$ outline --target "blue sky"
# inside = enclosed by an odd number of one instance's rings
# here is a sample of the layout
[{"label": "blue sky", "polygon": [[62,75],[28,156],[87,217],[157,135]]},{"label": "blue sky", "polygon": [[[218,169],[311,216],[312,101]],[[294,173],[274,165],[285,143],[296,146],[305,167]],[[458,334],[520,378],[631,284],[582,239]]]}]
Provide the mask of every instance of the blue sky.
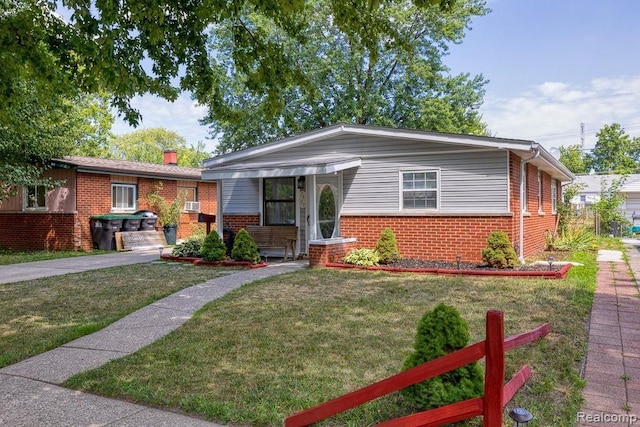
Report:
[{"label": "blue sky", "polygon": [[[489,81],[481,113],[491,132],[500,137],[534,139],[550,150],[554,147],[580,142],[580,123],[585,123],[585,147],[592,148],[596,141],[595,133],[605,124],[618,122],[632,135],[640,137],[640,56],[637,52],[640,44],[640,26],[636,23],[640,14],[640,1],[632,0],[490,0],[486,3],[493,10],[487,16],[476,18],[462,44],[451,47],[450,54],[444,60],[454,73],[483,74]],[[132,104],[144,115],[141,127],[161,126],[177,131],[191,144],[203,139],[212,150],[215,143],[207,140],[208,130],[197,123],[205,113],[205,107],[195,105],[185,93],[173,104],[149,96],[135,99]],[[112,131],[119,134],[133,130],[118,120]]]}]

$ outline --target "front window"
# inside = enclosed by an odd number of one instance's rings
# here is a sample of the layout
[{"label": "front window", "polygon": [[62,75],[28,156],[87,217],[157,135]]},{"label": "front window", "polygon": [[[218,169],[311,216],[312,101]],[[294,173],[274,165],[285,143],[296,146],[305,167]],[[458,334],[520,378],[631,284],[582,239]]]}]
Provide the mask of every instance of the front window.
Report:
[{"label": "front window", "polygon": [[289,178],[268,178],[264,179],[263,203],[264,203],[264,225],[295,225],[295,177]]},{"label": "front window", "polygon": [[32,185],[28,186],[24,189],[24,210],[46,210],[46,187],[39,185]]},{"label": "front window", "polygon": [[112,211],[132,211],[136,209],[137,189],[136,185],[126,184],[111,184],[111,207]]},{"label": "front window", "polygon": [[181,193],[185,195],[185,201],[188,202],[197,202],[197,192],[195,187],[186,187],[178,186],[177,189],[177,193],[179,194]]},{"label": "front window", "polygon": [[558,198],[557,189],[557,181],[554,179],[551,184],[551,195],[552,213],[556,215],[557,207],[557,196]]},{"label": "front window", "polygon": [[438,203],[439,175],[438,171],[421,171],[419,172],[401,172],[401,209],[430,209],[434,210],[439,208]]}]

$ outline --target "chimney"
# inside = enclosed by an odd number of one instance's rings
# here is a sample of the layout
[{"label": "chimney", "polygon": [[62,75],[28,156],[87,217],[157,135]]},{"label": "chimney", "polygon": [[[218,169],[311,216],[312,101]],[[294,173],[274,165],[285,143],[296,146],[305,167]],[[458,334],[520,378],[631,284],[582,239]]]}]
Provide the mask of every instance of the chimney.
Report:
[{"label": "chimney", "polygon": [[173,149],[167,149],[165,150],[164,151],[164,164],[167,165],[177,165],[177,151]]}]

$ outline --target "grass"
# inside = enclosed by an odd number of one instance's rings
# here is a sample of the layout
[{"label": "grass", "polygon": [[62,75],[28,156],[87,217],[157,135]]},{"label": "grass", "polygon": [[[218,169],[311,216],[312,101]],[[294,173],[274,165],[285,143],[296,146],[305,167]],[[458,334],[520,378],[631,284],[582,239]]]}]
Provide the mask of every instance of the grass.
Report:
[{"label": "grass", "polygon": [[[416,325],[423,313],[441,302],[456,306],[468,323],[473,342],[484,339],[485,312],[491,308],[505,311],[506,336],[529,330],[545,322],[551,323],[552,333],[544,339],[507,353],[507,378],[525,364],[532,366],[533,375],[509,406],[524,406],[536,416],[536,425],[573,425],[580,405],[583,382],[579,377],[587,336],[586,322],[590,311],[595,285],[596,266],[594,253],[575,253],[574,260],[584,263],[585,267],[574,267],[566,280],[555,281],[534,279],[449,277],[357,271],[305,270],[252,283],[208,304],[189,322],[163,339],[126,358],[113,361],[99,369],[80,374],[67,381],[66,386],[138,402],[180,410],[224,423],[260,426],[280,426],[286,416],[397,373],[412,348]],[[327,425],[368,425],[413,412],[405,406],[398,392],[349,411],[323,423]],[[477,419],[466,425],[480,425]]]},{"label": "grass", "polygon": [[221,274],[222,270],[196,267],[180,263],[152,263],[104,269],[47,278],[0,285],[0,368],[22,359],[54,348],[79,337],[96,331],[134,311],[183,288],[209,280]]},{"label": "grass", "polygon": [[32,252],[18,251],[0,248],[0,265],[7,265],[28,262],[74,257],[92,255],[96,255],[108,253],[114,253],[111,251],[107,251],[95,250],[91,252],[83,251],[58,251],[54,252],[50,251],[38,251]]}]

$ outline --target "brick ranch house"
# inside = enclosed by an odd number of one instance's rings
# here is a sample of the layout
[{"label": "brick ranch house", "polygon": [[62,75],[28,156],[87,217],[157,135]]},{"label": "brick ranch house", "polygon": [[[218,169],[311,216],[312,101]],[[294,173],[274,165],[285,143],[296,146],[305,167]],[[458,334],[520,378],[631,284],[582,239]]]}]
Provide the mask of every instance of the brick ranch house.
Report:
[{"label": "brick ranch house", "polygon": [[556,203],[560,200],[561,184],[575,179],[572,173],[540,145],[530,141],[342,124],[205,160],[202,179],[217,182],[219,233],[223,224],[230,226],[234,232],[247,225],[296,225],[298,229],[297,254],[308,254],[312,266],[339,259],[355,246],[373,248],[383,229],[389,227],[394,231],[402,256],[428,260],[454,260],[459,253],[464,261],[479,261],[488,236],[492,231],[501,230],[507,233],[521,259],[545,248],[545,231],[556,227]]},{"label": "brick ranch house", "polygon": [[92,250],[92,241],[89,222],[91,216],[112,213],[129,213],[148,208],[145,201],[146,195],[154,191],[159,180],[164,184],[160,194],[169,201],[174,200],[180,190],[186,191],[188,202],[199,202],[185,204],[178,230],[178,238],[183,238],[191,234],[198,223],[198,210],[205,213],[216,213],[216,183],[201,181],[201,169],[177,166],[177,152],[169,150],[165,152],[163,164],[74,156],[54,160],[52,169],[44,174],[52,179],[65,181],[62,186],[49,190],[37,185],[22,189],[17,196],[3,201],[0,205],[0,247],[21,250]]}]

